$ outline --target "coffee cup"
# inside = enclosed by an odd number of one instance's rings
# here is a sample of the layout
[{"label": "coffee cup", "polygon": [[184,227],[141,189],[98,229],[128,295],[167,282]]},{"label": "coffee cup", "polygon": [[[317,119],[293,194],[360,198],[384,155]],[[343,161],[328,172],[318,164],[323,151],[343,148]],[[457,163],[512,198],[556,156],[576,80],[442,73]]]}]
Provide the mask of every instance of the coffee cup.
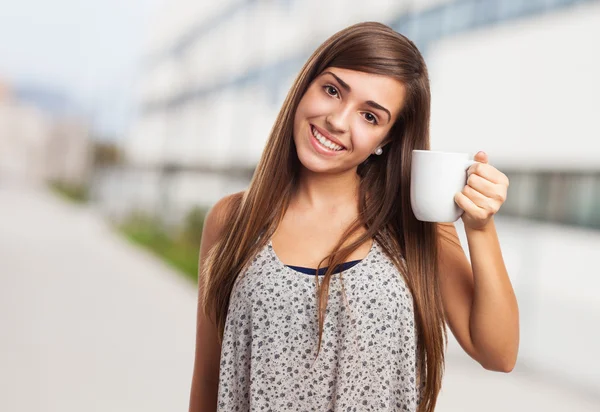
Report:
[{"label": "coffee cup", "polygon": [[464,212],[454,201],[456,193],[461,192],[466,184],[467,178],[467,169],[472,165],[477,162],[471,159],[471,155],[467,153],[459,153],[424,150],[413,150],[412,155],[410,196],[413,213],[418,220],[428,222],[449,223],[457,221]]}]

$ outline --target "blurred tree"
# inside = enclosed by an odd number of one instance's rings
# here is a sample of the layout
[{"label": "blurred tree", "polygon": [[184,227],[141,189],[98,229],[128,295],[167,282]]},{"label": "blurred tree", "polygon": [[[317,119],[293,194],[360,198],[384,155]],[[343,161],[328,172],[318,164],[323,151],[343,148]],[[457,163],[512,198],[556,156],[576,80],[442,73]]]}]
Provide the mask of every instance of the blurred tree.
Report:
[{"label": "blurred tree", "polygon": [[[200,207],[194,207],[189,211],[181,225],[176,231],[168,230],[158,217],[149,215],[142,211],[133,211],[124,221],[119,228],[130,240],[151,250],[174,267],[178,269],[193,281],[197,281],[197,266],[199,247],[206,210]],[[175,233],[180,234],[175,237]]]},{"label": "blurred tree", "polygon": [[182,232],[183,240],[187,243],[193,246],[199,246],[201,238],[204,221],[206,213],[206,209],[196,206],[189,211],[184,221],[183,231]]},{"label": "blurred tree", "polygon": [[121,151],[117,144],[113,142],[99,141],[94,142],[93,155],[93,161],[95,166],[104,166],[115,165],[120,164],[123,158]]},{"label": "blurred tree", "polygon": [[67,199],[73,202],[78,203],[86,203],[89,199],[89,189],[87,185],[83,184],[78,185],[74,184],[71,184],[56,180],[52,180],[48,182],[50,187],[54,192]]}]

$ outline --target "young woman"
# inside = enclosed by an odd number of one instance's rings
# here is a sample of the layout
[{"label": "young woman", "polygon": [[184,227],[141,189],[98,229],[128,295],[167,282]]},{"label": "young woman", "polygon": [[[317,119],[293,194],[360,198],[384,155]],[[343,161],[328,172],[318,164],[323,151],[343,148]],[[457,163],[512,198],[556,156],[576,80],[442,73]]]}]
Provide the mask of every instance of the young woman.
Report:
[{"label": "young woman", "polygon": [[454,199],[465,211],[463,218],[472,264],[466,258],[453,224],[438,224],[418,221],[411,212],[409,193],[412,149],[429,149],[430,92],[427,70],[422,56],[412,42],[381,23],[360,23],[336,33],[316,50],[300,72],[283,105],[248,190],[219,200],[206,217],[199,259],[199,294],[196,353],[189,411],[433,411],[442,382],[447,324],[465,351],[488,370],[510,372],[516,361],[519,337],[518,305],[502,259],[493,217],[507,196],[508,178],[488,163],[486,153],[478,153],[469,171],[468,183]]}]

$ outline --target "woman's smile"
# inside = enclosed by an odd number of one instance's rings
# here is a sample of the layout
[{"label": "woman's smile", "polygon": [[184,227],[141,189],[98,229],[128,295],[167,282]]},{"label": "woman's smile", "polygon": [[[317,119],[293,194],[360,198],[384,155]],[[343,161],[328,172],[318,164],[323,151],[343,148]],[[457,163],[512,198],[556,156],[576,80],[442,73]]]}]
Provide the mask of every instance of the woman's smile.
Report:
[{"label": "woman's smile", "polygon": [[320,131],[316,126],[309,124],[309,130],[310,134],[309,138],[314,148],[320,153],[327,155],[335,155],[341,152],[346,150],[345,147],[333,141],[332,138],[329,138],[324,135],[325,133]]}]

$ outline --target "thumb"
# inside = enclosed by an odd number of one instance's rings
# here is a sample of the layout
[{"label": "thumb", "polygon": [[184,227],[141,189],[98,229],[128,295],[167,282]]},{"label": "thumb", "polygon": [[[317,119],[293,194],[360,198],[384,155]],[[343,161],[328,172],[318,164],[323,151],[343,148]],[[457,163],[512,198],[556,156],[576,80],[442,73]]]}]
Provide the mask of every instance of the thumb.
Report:
[{"label": "thumb", "polygon": [[480,151],[474,156],[474,160],[481,163],[488,163],[488,156],[485,152],[481,151]]}]

